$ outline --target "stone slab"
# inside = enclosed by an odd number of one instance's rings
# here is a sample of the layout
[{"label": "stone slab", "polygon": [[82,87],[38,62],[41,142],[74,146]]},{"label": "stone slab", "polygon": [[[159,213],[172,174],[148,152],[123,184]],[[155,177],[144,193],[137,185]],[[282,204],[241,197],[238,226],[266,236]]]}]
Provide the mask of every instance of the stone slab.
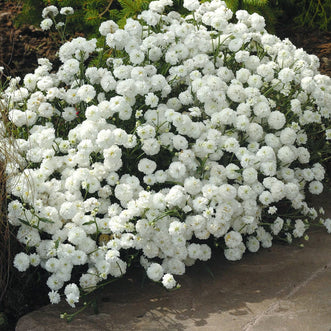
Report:
[{"label": "stone slab", "polygon": [[[155,331],[178,331],[182,330],[195,331],[274,331],[308,331],[312,330],[323,331],[331,331],[331,237],[325,230],[316,228],[310,231],[310,239],[302,249],[297,244],[292,246],[276,244],[269,249],[263,249],[254,254],[246,254],[240,262],[230,262],[225,259],[221,251],[217,252],[208,263],[199,264],[187,269],[185,276],[177,277],[182,287],[178,290],[169,292],[157,284],[147,281],[143,284],[141,274],[130,274],[128,279],[122,279],[104,288],[100,295],[99,314],[96,315],[88,308],[69,324],[59,318],[60,314],[66,311],[69,313],[74,312],[64,303],[57,305],[49,305],[20,318],[15,331],[61,331],[65,330],[114,331],[128,330]],[[318,201],[326,206],[327,215],[331,216],[330,195],[323,195]]]}]

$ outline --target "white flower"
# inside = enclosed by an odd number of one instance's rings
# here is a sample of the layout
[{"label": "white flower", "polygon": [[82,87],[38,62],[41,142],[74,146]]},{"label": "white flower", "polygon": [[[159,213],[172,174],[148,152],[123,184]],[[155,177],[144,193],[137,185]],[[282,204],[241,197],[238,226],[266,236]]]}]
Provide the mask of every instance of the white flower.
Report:
[{"label": "white flower", "polygon": [[92,101],[95,97],[96,96],[96,92],[93,86],[91,85],[85,84],[80,87],[77,92],[77,96],[81,99],[80,100],[88,103]]},{"label": "white flower", "polygon": [[154,281],[158,281],[163,277],[164,273],[163,269],[161,265],[157,263],[153,263],[148,267],[147,271],[146,271],[149,278]]},{"label": "white flower", "polygon": [[33,91],[35,89],[38,77],[34,74],[26,74],[24,78],[24,85],[29,91]]},{"label": "white flower", "polygon": [[211,257],[211,248],[206,244],[202,244],[201,247],[201,251],[200,260],[205,261],[209,260]]},{"label": "white flower", "polygon": [[263,30],[265,25],[265,21],[264,17],[261,16],[256,13],[253,13],[249,18],[249,20],[251,24],[252,28],[253,28],[257,31],[261,31]]},{"label": "white flower", "polygon": [[278,111],[272,111],[269,116],[268,118],[268,122],[269,126],[273,129],[279,130],[280,129],[285,125],[286,121],[285,115],[282,113]]},{"label": "white flower", "polygon": [[150,139],[143,140],[142,150],[148,155],[155,155],[159,153],[160,149],[160,145],[159,141],[153,138],[148,138]]},{"label": "white flower", "polygon": [[185,265],[183,262],[176,258],[171,258],[167,259],[164,259],[164,261],[162,265],[164,270],[166,270],[166,273],[170,273],[176,275],[183,275],[185,272]]},{"label": "white flower", "polygon": [[219,188],[219,194],[220,198],[226,200],[224,201],[229,201],[235,198],[237,194],[237,191],[235,187],[229,184],[222,184]]},{"label": "white flower", "polygon": [[57,16],[59,12],[56,6],[52,5],[51,6],[45,7],[42,12],[42,17],[45,18],[49,16],[49,17],[53,17]]},{"label": "white flower", "polygon": [[180,162],[174,162],[170,164],[168,171],[170,176],[171,176],[176,179],[179,179],[183,177],[186,173],[186,168],[184,164]]},{"label": "white flower", "polygon": [[86,234],[84,230],[81,228],[76,226],[70,229],[69,228],[68,235],[68,239],[71,243],[76,245],[77,244],[83,243],[86,238]]},{"label": "white flower", "polygon": [[263,137],[264,133],[262,126],[257,123],[250,123],[246,131],[248,133],[250,140],[256,141],[260,141]]},{"label": "white flower", "polygon": [[161,15],[158,14],[158,13],[151,11],[144,11],[139,15],[140,17],[138,18],[142,18],[148,25],[153,26],[157,25],[158,21],[159,22]]},{"label": "white flower", "polygon": [[242,242],[242,237],[240,233],[239,232],[231,231],[224,236],[225,242],[228,248],[234,248],[241,244]]},{"label": "white flower", "polygon": [[66,295],[66,300],[69,305],[74,308],[75,308],[75,304],[79,301],[79,296],[78,296],[73,293],[68,293],[70,294]]},{"label": "white flower", "polygon": [[272,194],[268,191],[264,191],[260,194],[259,199],[259,201],[264,205],[268,205],[272,203],[273,201],[274,203],[274,200]]},{"label": "white flower", "polygon": [[53,304],[57,304],[61,301],[60,294],[56,291],[52,290],[52,291],[48,293],[49,299],[52,305]]},{"label": "white flower", "polygon": [[57,274],[53,274],[48,278],[47,282],[47,286],[53,291],[57,291],[63,287],[64,282],[63,280],[59,278]]},{"label": "white flower", "polygon": [[231,84],[228,88],[227,92],[227,96],[233,101],[238,103],[243,102],[246,98],[245,90],[244,89],[241,85],[237,84]]},{"label": "white flower", "polygon": [[31,265],[36,267],[37,266],[39,265],[41,260],[40,259],[39,255],[35,253],[33,253],[29,255],[30,263]]},{"label": "white flower", "polygon": [[138,136],[142,139],[145,139],[154,138],[156,133],[155,130],[155,129],[152,125],[146,124],[144,125],[140,125],[142,126],[137,127],[137,132]]},{"label": "white flower", "polygon": [[194,195],[198,194],[201,190],[202,184],[200,180],[194,177],[187,177],[184,182],[184,187],[186,191],[187,192],[192,195]]},{"label": "white flower", "polygon": [[170,208],[176,206],[181,207],[185,204],[186,198],[185,194],[184,193],[184,188],[178,185],[174,185],[176,186],[173,186],[165,197],[165,199]]},{"label": "white flower", "polygon": [[178,221],[173,221],[169,226],[169,233],[171,236],[175,236],[175,237],[184,235],[186,230],[186,226],[185,223]]},{"label": "white flower", "polygon": [[328,218],[324,220],[323,223],[323,224],[326,228],[329,234],[330,232],[331,234],[331,218]]},{"label": "white flower", "polygon": [[331,140],[331,129],[327,129],[325,132],[326,138],[327,140]]},{"label": "white flower", "polygon": [[71,7],[62,7],[60,10],[60,14],[63,15],[70,15],[74,14],[74,9]]},{"label": "white flower", "polygon": [[256,237],[250,236],[249,236],[247,241],[246,242],[247,247],[249,251],[254,253],[258,251],[260,247],[260,243],[258,239]]},{"label": "white flower", "polygon": [[138,164],[138,170],[144,173],[145,174],[152,174],[155,170],[157,166],[157,164],[153,161],[146,158],[144,158],[140,160]]},{"label": "white flower", "polygon": [[45,265],[45,269],[49,272],[53,273],[57,271],[59,267],[59,260],[56,258],[51,258],[48,260],[47,261]]},{"label": "white flower", "polygon": [[165,288],[170,289],[174,288],[176,286],[176,282],[172,274],[166,273],[168,274],[164,274],[162,278],[162,283]]},{"label": "white flower", "polygon": [[270,227],[274,235],[278,235],[281,230],[283,227],[284,222],[282,218],[278,217],[277,217],[275,221],[272,223]]},{"label": "white flower", "polygon": [[153,241],[149,240],[147,241],[145,241],[143,247],[143,251],[144,255],[148,258],[153,258],[157,256],[158,256],[159,252],[159,247]]},{"label": "white flower", "polygon": [[252,183],[256,182],[258,173],[257,172],[254,168],[247,168],[245,169],[244,169],[242,174],[244,181],[248,184],[254,184]]},{"label": "white flower", "polygon": [[278,74],[278,78],[284,83],[288,83],[292,81],[294,79],[295,73],[292,69],[288,68],[283,68]]},{"label": "white flower", "polygon": [[309,191],[310,193],[318,195],[318,194],[322,193],[323,189],[323,184],[319,181],[312,181],[309,185]]},{"label": "white flower", "polygon": [[30,260],[28,255],[22,252],[17,254],[16,255],[13,262],[14,267],[18,269],[18,270],[22,272],[27,270],[28,269],[30,264]]},{"label": "white flower", "polygon": [[293,231],[293,236],[297,238],[298,237],[302,237],[306,229],[306,227],[304,223],[303,224],[302,220],[298,219],[295,222],[295,229]]},{"label": "white flower", "polygon": [[99,28],[99,31],[101,35],[105,36],[110,33],[114,33],[118,28],[118,26],[114,21],[110,20],[104,22],[102,22]]},{"label": "white flower", "polygon": [[41,29],[45,31],[49,30],[53,24],[53,21],[49,18],[45,18],[40,24]]},{"label": "white flower", "polygon": [[224,143],[224,149],[228,152],[232,153],[236,153],[240,145],[239,146],[239,142],[235,138],[231,137],[229,139],[228,137]]},{"label": "white flower", "polygon": [[268,213],[271,215],[275,214],[277,211],[277,207],[276,206],[272,206],[268,208]]},{"label": "white flower", "polygon": [[145,97],[145,104],[151,106],[153,108],[157,106],[158,104],[159,98],[153,93],[148,93]]},{"label": "white flower", "polygon": [[289,164],[293,162],[297,157],[296,153],[288,146],[287,145],[282,147],[278,150],[277,155],[278,159],[284,163],[285,164]]},{"label": "white flower", "polygon": [[224,250],[224,254],[226,258],[227,259],[231,261],[241,260],[243,254],[245,250],[245,247],[243,243],[242,243],[237,246],[233,248],[227,248]]},{"label": "white flower", "polygon": [[188,10],[191,11],[193,11],[199,8],[200,5],[198,0],[184,0],[183,6]]},{"label": "white flower", "polygon": [[283,129],[280,134],[280,139],[281,143],[285,144],[286,145],[293,145],[296,139],[296,133],[292,128],[286,127],[288,128]]},{"label": "white flower", "polygon": [[125,183],[117,185],[116,186],[114,192],[114,193],[116,197],[119,201],[124,203],[129,201],[132,199],[133,195],[133,188],[128,184],[123,184]]},{"label": "white flower", "polygon": [[143,52],[135,49],[131,51],[130,54],[129,53],[131,63],[137,65],[137,64],[141,64],[144,60],[145,56]]}]

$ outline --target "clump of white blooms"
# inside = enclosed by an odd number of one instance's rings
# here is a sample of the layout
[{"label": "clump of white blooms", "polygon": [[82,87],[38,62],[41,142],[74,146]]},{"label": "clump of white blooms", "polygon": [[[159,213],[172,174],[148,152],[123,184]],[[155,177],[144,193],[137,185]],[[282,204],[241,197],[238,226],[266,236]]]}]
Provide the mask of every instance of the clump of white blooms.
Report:
[{"label": "clump of white blooms", "polygon": [[[55,21],[55,17],[59,14],[65,16],[71,15],[74,13],[74,9],[71,7],[62,7],[59,12],[57,7],[53,5],[52,5],[43,9],[42,14],[43,19],[41,23],[40,24],[41,29],[45,31],[50,30],[50,29]],[[59,21],[55,26],[57,30],[59,30],[63,27],[65,27],[65,22]]]},{"label": "clump of white blooms", "polygon": [[[241,259],[245,251],[256,252],[261,247],[270,247],[274,237],[291,242],[293,238],[302,237],[318,213],[305,202],[305,193],[321,194],[325,171],[308,143],[312,132],[324,132],[330,140],[331,78],[319,74],[317,57],[295,48],[289,40],[282,40],[266,32],[264,17],[241,10],[234,14],[219,0],[203,3],[193,0],[184,0],[184,7],[193,12],[183,18],[176,12],[163,13],[166,6],[173,5],[171,0],[152,1],[149,10],[142,12],[136,20],[130,18],[122,30],[112,21],[101,23],[100,30],[108,46],[97,50],[95,39],[90,40],[80,37],[65,43],[58,52],[62,64],[56,72],[52,72],[52,63],[42,58],[36,71],[25,76],[22,85],[14,78],[1,96],[2,102],[9,106],[9,119],[17,130],[16,144],[20,166],[7,162],[7,189],[12,198],[8,206],[8,219],[11,224],[18,227],[17,239],[29,248],[29,254],[19,253],[13,262],[21,272],[39,264],[50,273],[47,283],[51,303],[59,303],[62,288],[69,305],[75,306],[82,291],[91,291],[102,281],[125,274],[130,262],[128,256],[135,255],[152,280],[161,282],[168,289],[177,286],[174,276],[183,274],[197,260],[207,261],[211,256],[211,242],[216,241],[224,250],[225,257],[232,261]],[[52,7],[43,12],[45,30],[59,11]],[[77,285],[70,280],[78,265],[83,272]],[[101,66],[88,66],[89,60],[99,55]],[[69,7],[61,10],[64,15],[73,12]],[[330,219],[322,222],[330,232]],[[103,54],[112,54],[105,62]]]}]

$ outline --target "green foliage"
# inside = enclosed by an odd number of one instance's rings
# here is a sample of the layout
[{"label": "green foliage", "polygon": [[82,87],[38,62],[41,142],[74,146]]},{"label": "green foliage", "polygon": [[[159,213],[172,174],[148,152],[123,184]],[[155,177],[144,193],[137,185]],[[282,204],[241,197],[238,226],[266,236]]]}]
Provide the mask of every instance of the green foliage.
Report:
[{"label": "green foliage", "polygon": [[241,0],[243,1],[239,1],[246,5],[256,7],[263,7],[267,5],[268,5],[268,0]]},{"label": "green foliage", "polygon": [[225,0],[226,3],[228,7],[229,8],[234,12],[238,10],[242,10],[253,9],[258,10],[256,9],[262,8],[266,6],[268,6],[268,0]]},{"label": "green foliage", "polygon": [[41,18],[42,8],[43,10],[44,5],[42,1],[43,0],[26,0],[25,2],[21,1],[18,3],[22,4],[22,10],[20,14],[14,19],[15,26],[19,26],[23,24],[39,25]]},{"label": "green foliage", "polygon": [[[147,9],[149,4],[153,0],[74,0],[28,0],[23,3],[22,13],[17,17],[16,22],[20,24],[27,23],[38,26],[41,20],[41,13],[43,8],[48,5],[54,5],[59,7],[72,6],[75,10],[75,14],[68,17],[68,33],[82,32],[89,37],[94,37],[98,35],[98,28],[101,22],[110,19],[116,21],[120,27],[123,27],[127,18],[131,17],[135,18],[141,11]],[[256,12],[264,16],[266,20],[267,27],[273,33],[273,27],[276,21],[277,10],[269,2],[278,0],[226,0],[227,6],[234,12],[240,9],[244,9],[251,13]],[[172,10],[178,11],[182,14],[186,12],[183,6],[183,0],[174,0]],[[210,0],[201,1],[201,2],[210,1]]]},{"label": "green foliage", "polygon": [[98,28],[101,22],[110,19],[110,13],[120,7],[117,1],[111,0],[33,0],[27,0],[22,3],[22,11],[15,19],[16,26],[28,23],[36,26],[40,25],[42,9],[49,5],[54,5],[59,8],[69,6],[74,8],[75,12],[74,14],[67,17],[68,21],[68,28],[67,32],[72,35],[78,32],[83,33],[87,36],[92,37],[98,33]]},{"label": "green foliage", "polygon": [[59,8],[69,6],[74,8],[75,12],[73,15],[68,16],[68,31],[71,35],[76,32],[84,33],[86,36],[95,37],[98,33],[98,28],[102,21],[109,19],[108,12],[114,1],[112,0],[83,0],[85,1],[77,0],[43,0],[44,6],[49,5],[54,5]]},{"label": "green foliage", "polygon": [[322,30],[331,30],[331,0],[302,0],[297,2],[297,8],[302,9],[299,12],[297,17],[294,18],[295,22],[301,25],[306,26],[313,28],[318,28]]},{"label": "green foliage", "polygon": [[136,18],[137,14],[141,12],[142,10],[146,10],[148,8],[148,4],[152,1],[150,0],[118,0],[117,2],[119,3],[120,7],[119,9],[116,9],[111,12],[111,18],[116,21],[119,26],[122,27],[124,26],[127,18],[131,17]]},{"label": "green foliage", "polygon": [[[48,5],[55,5],[59,7],[72,6],[75,10],[75,14],[68,17],[68,25],[67,32],[72,35],[78,32],[83,34],[88,37],[94,37],[98,36],[98,28],[101,22],[111,19],[117,22],[120,27],[123,27],[127,18],[131,17],[135,18],[141,11],[147,9],[149,4],[153,0],[28,0],[22,1],[22,11],[15,20],[16,25],[20,25],[26,23],[39,26],[41,19],[41,13],[43,8]],[[272,33],[279,17],[285,15],[291,19],[295,18],[294,20],[297,24],[327,30],[331,27],[331,0],[229,0],[225,0],[228,7],[234,12],[241,9],[246,10],[250,13],[255,12],[265,17],[267,30]],[[184,14],[183,0],[174,0],[172,9]],[[211,0],[201,0],[202,3]]]}]

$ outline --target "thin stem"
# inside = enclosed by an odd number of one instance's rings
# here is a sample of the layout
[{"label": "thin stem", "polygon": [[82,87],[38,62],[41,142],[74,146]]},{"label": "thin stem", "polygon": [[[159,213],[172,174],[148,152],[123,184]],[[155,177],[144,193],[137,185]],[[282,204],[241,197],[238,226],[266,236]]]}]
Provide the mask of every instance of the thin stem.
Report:
[{"label": "thin stem", "polygon": [[99,18],[103,18],[102,17],[110,8],[113,2],[113,0],[110,0],[107,6],[104,11],[100,14],[99,13]]}]

